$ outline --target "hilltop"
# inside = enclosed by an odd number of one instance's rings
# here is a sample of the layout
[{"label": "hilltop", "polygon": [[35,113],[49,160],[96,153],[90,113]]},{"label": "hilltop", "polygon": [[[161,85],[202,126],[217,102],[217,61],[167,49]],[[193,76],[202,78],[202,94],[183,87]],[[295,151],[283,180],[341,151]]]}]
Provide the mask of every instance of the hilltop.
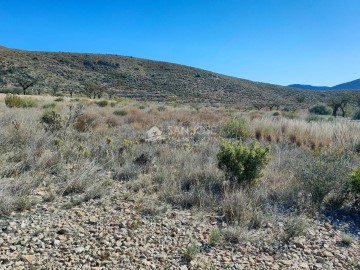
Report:
[{"label": "hilltop", "polygon": [[[255,104],[262,106],[285,106],[295,104],[301,101],[302,104],[311,104],[321,101],[329,95],[328,93],[310,92],[272,84],[256,82],[223,75],[208,71],[182,65],[117,55],[53,52],[36,52],[11,49],[0,47],[0,85],[2,92],[13,91],[19,84],[17,78],[22,77],[35,79],[37,83],[28,89],[38,93],[42,92],[57,94],[81,93],[90,95],[89,82],[108,94],[140,100],[171,101],[182,103],[198,103],[214,105],[219,104],[231,104],[251,106]],[[21,87],[16,89],[21,92]]]},{"label": "hilltop", "polygon": [[360,79],[358,79],[352,81],[336,85],[332,87],[326,86],[317,86],[298,84],[294,84],[288,86],[290,87],[299,89],[310,90],[360,90]]}]

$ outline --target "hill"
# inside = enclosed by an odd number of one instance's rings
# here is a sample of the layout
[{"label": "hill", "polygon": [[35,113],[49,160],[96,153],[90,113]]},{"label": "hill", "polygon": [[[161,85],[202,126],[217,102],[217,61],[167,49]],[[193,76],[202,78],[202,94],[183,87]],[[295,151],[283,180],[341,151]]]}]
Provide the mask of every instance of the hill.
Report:
[{"label": "hill", "polygon": [[294,84],[290,84],[292,85],[288,85],[288,87],[300,89],[307,90],[331,90],[331,87],[325,86],[314,86],[310,85]]},{"label": "hill", "polygon": [[324,86],[317,86],[298,84],[293,84],[289,85],[289,87],[306,90],[360,90],[360,79],[359,79],[336,85],[332,87]]},{"label": "hill", "polygon": [[360,90],[360,79],[356,79],[358,80],[355,80],[345,83],[337,85],[331,88],[334,89],[343,89]]},{"label": "hill", "polygon": [[170,101],[185,103],[198,103],[214,105],[221,104],[233,104],[250,106],[254,104],[261,106],[271,105],[278,106],[284,106],[298,103],[305,104],[312,104],[322,100],[330,94],[324,93],[310,92],[282,86],[251,81],[223,75],[187,66],[118,55],[52,52],[36,52],[11,49],[0,47],[0,84],[2,92],[17,90],[21,91],[33,82],[26,90],[38,93],[69,94],[75,92],[90,95],[95,93],[100,95],[104,92],[110,95],[114,95],[141,100]]}]

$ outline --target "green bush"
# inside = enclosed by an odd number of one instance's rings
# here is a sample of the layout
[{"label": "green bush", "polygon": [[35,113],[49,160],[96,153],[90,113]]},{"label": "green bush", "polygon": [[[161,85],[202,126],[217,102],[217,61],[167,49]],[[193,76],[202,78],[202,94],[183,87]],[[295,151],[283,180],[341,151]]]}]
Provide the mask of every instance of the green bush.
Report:
[{"label": "green bush", "polygon": [[59,97],[53,100],[56,102],[63,102],[64,100],[64,98],[63,97]]},{"label": "green bush", "polygon": [[332,113],[332,109],[326,105],[321,103],[316,105],[315,105],[309,109],[309,112],[313,114],[322,115],[331,115]]},{"label": "green bush", "polygon": [[278,111],[275,111],[273,114],[273,116],[280,116],[282,114]]},{"label": "green bush", "polygon": [[34,107],[36,106],[36,102],[30,98],[26,97],[21,97],[17,95],[11,94],[7,94],[5,98],[5,103],[7,107],[11,108],[15,107],[16,108],[21,108]]},{"label": "green bush", "polygon": [[321,122],[325,121],[329,122],[334,121],[334,118],[332,116],[328,117],[330,116],[325,116],[315,115],[313,114],[306,117],[306,119],[307,122]]},{"label": "green bush", "polygon": [[101,107],[106,107],[108,105],[108,101],[104,100],[103,100],[96,102],[97,105]]},{"label": "green bush", "polygon": [[353,116],[353,120],[360,120],[360,109],[356,111]]},{"label": "green bush", "polygon": [[44,105],[41,107],[44,109],[54,109],[56,107],[56,103],[49,103]]},{"label": "green bush", "polygon": [[236,181],[240,184],[253,185],[255,184],[257,179],[261,176],[261,170],[265,167],[269,160],[269,155],[270,147],[262,148],[258,146],[254,143],[249,146],[247,146],[239,142],[232,143],[227,141],[223,141],[220,146],[220,150],[217,156],[219,162],[218,164],[219,168],[225,171],[230,180]]},{"label": "green bush", "polygon": [[122,116],[126,116],[128,114],[127,111],[123,110],[117,110],[112,113],[115,115]]},{"label": "green bush", "polygon": [[351,173],[349,178],[350,182],[351,190],[356,194],[360,194],[360,167],[358,167]]},{"label": "green bush", "polygon": [[251,130],[250,132],[248,121],[242,118],[233,118],[220,125],[219,129],[219,133],[221,137],[227,138],[231,138],[235,139],[246,138],[251,136]]},{"label": "green bush", "polygon": [[160,112],[166,111],[166,107],[164,106],[160,106],[156,109]]},{"label": "green bush", "polygon": [[64,119],[62,115],[54,110],[46,110],[42,116],[41,118],[41,122],[42,122],[44,126],[47,131],[54,131],[62,129],[62,128],[64,125]]}]

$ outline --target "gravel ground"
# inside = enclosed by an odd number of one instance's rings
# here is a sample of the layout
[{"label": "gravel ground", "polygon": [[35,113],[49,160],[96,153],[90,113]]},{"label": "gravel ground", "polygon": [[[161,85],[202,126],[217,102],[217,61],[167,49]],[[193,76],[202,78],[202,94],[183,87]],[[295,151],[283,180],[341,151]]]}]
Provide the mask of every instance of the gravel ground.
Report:
[{"label": "gravel ground", "polygon": [[[63,207],[69,203],[69,198],[36,205],[31,210],[20,213],[13,213],[8,217],[0,219],[1,230],[0,241],[0,269],[7,269],[360,269],[360,242],[354,237],[353,243],[347,247],[341,244],[342,232],[335,230],[331,224],[318,221],[312,221],[306,237],[297,237],[285,245],[278,247],[270,241],[266,244],[266,239],[272,239],[282,226],[281,222],[277,224],[268,223],[265,227],[257,231],[260,241],[245,241],[235,244],[222,241],[214,246],[209,245],[209,236],[212,229],[218,225],[215,216],[197,214],[190,211],[171,209],[157,216],[143,216],[139,214],[139,208],[135,201],[128,199],[129,195],[123,184],[116,182],[111,190],[110,194],[100,200],[92,200],[69,208]],[[196,251],[191,261],[185,259],[184,255],[191,245]]]}]

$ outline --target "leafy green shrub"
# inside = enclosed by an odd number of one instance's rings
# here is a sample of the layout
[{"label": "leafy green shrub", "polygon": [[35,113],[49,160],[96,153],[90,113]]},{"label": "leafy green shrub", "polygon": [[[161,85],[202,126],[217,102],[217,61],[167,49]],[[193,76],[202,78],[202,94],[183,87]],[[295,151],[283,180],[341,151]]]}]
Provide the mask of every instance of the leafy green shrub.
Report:
[{"label": "leafy green shrub", "polygon": [[360,194],[360,167],[357,167],[350,175],[349,180],[351,188],[352,191],[357,194]]},{"label": "leafy green shrub", "polygon": [[193,260],[201,251],[201,249],[199,245],[195,242],[191,242],[183,252],[183,254],[182,256],[185,261],[189,262]]},{"label": "leafy green shrub", "polygon": [[275,111],[273,114],[273,116],[280,116],[282,114],[278,111]]},{"label": "leafy green shrub", "polygon": [[332,113],[332,109],[326,105],[321,103],[316,105],[315,105],[309,109],[309,112],[313,114],[322,115],[331,115]]},{"label": "leafy green shrub", "polygon": [[251,185],[255,184],[257,179],[261,176],[261,170],[265,167],[269,160],[269,155],[270,147],[262,148],[258,146],[254,143],[249,146],[247,146],[239,142],[232,143],[227,141],[223,141],[220,146],[220,150],[217,156],[219,162],[218,164],[219,168],[225,171],[230,180],[234,180],[241,184]]},{"label": "leafy green shrub", "polygon": [[233,118],[220,125],[219,129],[219,133],[221,137],[228,138],[232,138],[237,139],[250,137],[251,135],[251,130],[250,132],[248,121],[242,118]]},{"label": "leafy green shrub", "polygon": [[7,94],[5,98],[5,103],[7,107],[11,108],[15,107],[16,108],[21,108],[34,107],[36,106],[36,102],[32,99],[27,97],[21,97],[17,95],[11,94]]},{"label": "leafy green shrub", "polygon": [[356,111],[353,116],[353,120],[360,120],[360,109]]},{"label": "leafy green shrub", "polygon": [[100,107],[106,107],[108,105],[108,101],[104,100],[102,100],[95,103]]},{"label": "leafy green shrub", "polygon": [[296,110],[296,108],[292,106],[285,106],[283,109],[284,112],[295,112]]},{"label": "leafy green shrub", "polygon": [[221,234],[220,230],[216,227],[215,227],[211,229],[209,237],[209,241],[211,246],[216,246],[217,244],[221,239]]},{"label": "leafy green shrub", "polygon": [[62,115],[54,110],[46,110],[43,114],[41,118],[41,122],[42,122],[44,126],[47,131],[54,131],[62,129],[64,125],[64,119]]},{"label": "leafy green shrub", "polygon": [[112,113],[115,115],[122,116],[126,116],[128,114],[126,110],[117,110]]}]

